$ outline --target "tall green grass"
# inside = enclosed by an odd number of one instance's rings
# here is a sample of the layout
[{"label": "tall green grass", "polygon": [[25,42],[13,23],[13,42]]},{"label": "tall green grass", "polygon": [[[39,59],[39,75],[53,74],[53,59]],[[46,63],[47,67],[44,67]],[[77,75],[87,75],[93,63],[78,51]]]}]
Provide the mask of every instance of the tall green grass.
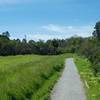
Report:
[{"label": "tall green grass", "polygon": [[87,97],[87,100],[100,100],[100,76],[95,77],[95,76],[91,67],[92,65],[91,64],[86,58],[75,56],[75,61],[78,69],[81,77],[85,85]]},{"label": "tall green grass", "polygon": [[57,80],[60,74],[61,70],[62,69],[63,69],[65,58],[69,57],[72,55],[70,54],[63,54],[65,55],[51,56],[45,56],[33,55],[29,55],[21,56],[23,55],[17,56],[12,56],[4,57],[0,57],[0,100],[47,100],[49,99],[50,91],[54,84]]}]

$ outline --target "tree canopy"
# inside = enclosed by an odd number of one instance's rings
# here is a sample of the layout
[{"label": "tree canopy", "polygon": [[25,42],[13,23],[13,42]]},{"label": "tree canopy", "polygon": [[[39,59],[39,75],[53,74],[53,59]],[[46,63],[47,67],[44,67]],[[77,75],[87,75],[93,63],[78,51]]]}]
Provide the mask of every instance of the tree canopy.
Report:
[{"label": "tree canopy", "polygon": [[95,37],[100,40],[100,21],[98,21],[95,26],[95,31],[93,33],[94,37]]}]

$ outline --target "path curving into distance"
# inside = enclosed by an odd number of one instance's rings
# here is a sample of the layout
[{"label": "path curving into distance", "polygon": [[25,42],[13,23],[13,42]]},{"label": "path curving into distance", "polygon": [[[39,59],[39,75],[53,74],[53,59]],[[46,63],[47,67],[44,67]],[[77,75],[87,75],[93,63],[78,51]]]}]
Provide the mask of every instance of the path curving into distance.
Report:
[{"label": "path curving into distance", "polygon": [[70,58],[66,60],[65,68],[63,72],[62,76],[58,82],[55,86],[53,91],[52,92],[51,96],[51,100],[86,100],[85,91],[83,87],[83,83],[81,82],[80,77],[77,70],[76,66],[72,58]]}]

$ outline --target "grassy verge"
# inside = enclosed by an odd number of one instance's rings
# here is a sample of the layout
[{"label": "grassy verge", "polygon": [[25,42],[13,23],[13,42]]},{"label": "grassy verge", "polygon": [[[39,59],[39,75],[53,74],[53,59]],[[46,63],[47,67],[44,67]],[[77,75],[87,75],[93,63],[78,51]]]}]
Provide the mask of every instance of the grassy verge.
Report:
[{"label": "grassy verge", "polygon": [[50,80],[47,80],[44,84],[35,94],[34,96],[33,94],[32,100],[50,100],[50,94],[53,87],[59,77],[59,73],[57,72],[53,75],[51,75],[53,76],[48,79]]},{"label": "grassy verge", "polygon": [[100,100],[100,76],[95,77],[92,70],[91,66],[92,66],[90,62],[85,58],[80,57],[76,56],[73,58],[75,58],[75,62],[79,71],[81,78],[83,81],[85,85],[87,97],[87,100]]},{"label": "grassy verge", "polygon": [[32,100],[30,99],[37,100],[48,100],[49,98],[50,93],[51,89],[52,88],[54,84],[57,80],[60,74],[62,68],[63,70],[65,60],[66,58],[71,56],[71,54],[65,54],[63,55],[52,56],[48,56],[30,55],[20,56],[16,56],[0,57],[0,100]]}]

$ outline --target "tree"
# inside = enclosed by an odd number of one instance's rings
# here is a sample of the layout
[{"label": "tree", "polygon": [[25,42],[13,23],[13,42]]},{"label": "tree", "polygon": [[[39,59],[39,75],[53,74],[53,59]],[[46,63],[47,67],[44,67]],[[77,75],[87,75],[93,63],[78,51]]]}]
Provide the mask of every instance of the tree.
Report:
[{"label": "tree", "polygon": [[28,40],[24,39],[23,38],[22,43],[27,43],[27,41]]},{"label": "tree", "polygon": [[35,44],[35,41],[33,40],[29,40],[29,42],[28,43],[32,45],[33,44]]},{"label": "tree", "polygon": [[52,43],[55,48],[58,48],[58,42],[55,38],[53,41],[52,39]]},{"label": "tree", "polygon": [[95,31],[93,32],[93,36],[100,40],[100,21],[98,21],[95,26]]},{"label": "tree", "polygon": [[3,32],[2,35],[8,38],[10,37],[10,33],[7,31],[5,32]]}]

